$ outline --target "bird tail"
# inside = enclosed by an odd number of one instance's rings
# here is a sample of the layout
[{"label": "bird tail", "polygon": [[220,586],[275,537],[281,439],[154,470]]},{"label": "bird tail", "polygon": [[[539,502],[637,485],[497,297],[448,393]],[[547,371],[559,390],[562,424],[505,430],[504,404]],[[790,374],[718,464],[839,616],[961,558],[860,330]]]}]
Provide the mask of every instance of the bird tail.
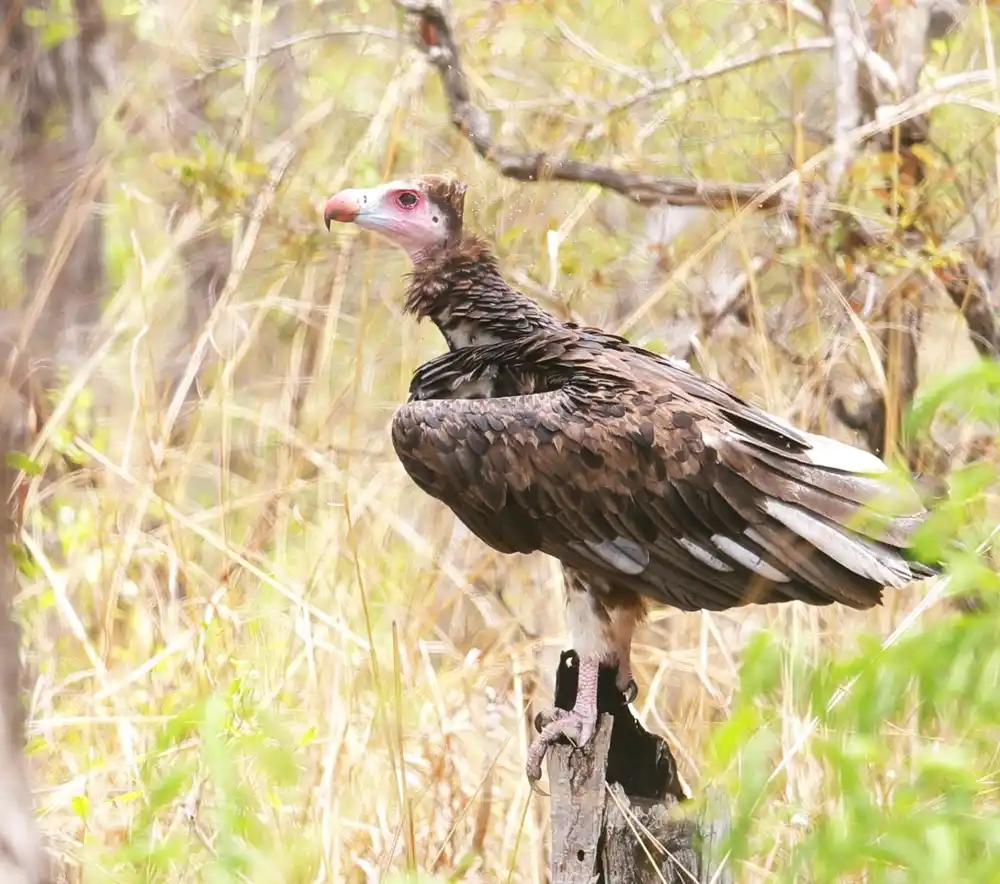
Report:
[{"label": "bird tail", "polygon": [[[719,448],[721,464],[730,469],[731,501],[753,497],[754,510],[746,537],[768,561],[797,578],[794,582],[851,607],[868,607],[880,601],[882,587],[899,588],[912,581],[938,573],[938,568],[915,560],[911,547],[912,536],[928,514],[912,485],[894,477],[882,461],[870,453],[821,436],[795,431],[795,436],[776,444],[775,438],[736,429]],[[802,598],[816,604],[817,598]]]}]

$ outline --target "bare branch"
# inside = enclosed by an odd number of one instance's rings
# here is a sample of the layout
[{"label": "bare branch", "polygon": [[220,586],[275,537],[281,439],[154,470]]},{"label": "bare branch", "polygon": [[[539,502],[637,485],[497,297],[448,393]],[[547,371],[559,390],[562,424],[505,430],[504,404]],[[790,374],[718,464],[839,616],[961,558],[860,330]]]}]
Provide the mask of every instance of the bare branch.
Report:
[{"label": "bare branch", "polygon": [[866,447],[874,453],[880,454],[884,444],[886,418],[884,397],[874,390],[868,390],[855,410],[851,410],[842,396],[833,396],[831,403],[833,414],[848,428],[860,433],[864,439]]},{"label": "bare branch", "polygon": [[861,121],[861,106],[859,90],[859,64],[853,43],[852,0],[831,0],[828,19],[835,44],[834,59],[838,77],[835,91],[836,107],[834,130],[833,157],[828,168],[828,187],[833,194],[850,164],[856,147],[850,135]]},{"label": "bare branch", "polygon": [[611,113],[626,110],[641,102],[695,82],[700,82],[731,73],[785,56],[814,52],[823,52],[836,48],[835,39],[827,37],[804,39],[722,61],[717,62],[700,69],[688,71],[677,77],[654,83],[623,100],[610,106]]},{"label": "bare branch", "polygon": [[762,271],[773,259],[773,255],[753,257],[748,269],[738,275],[726,288],[712,310],[702,315],[700,331],[691,337],[684,352],[672,354],[687,361],[695,355],[702,344],[726,318],[737,313],[744,302],[751,278]]},{"label": "bare branch", "polygon": [[989,284],[982,271],[968,260],[952,271],[938,271],[937,276],[949,297],[965,318],[971,342],[983,358],[1000,359],[1000,319],[989,298]]},{"label": "bare branch", "polygon": [[416,18],[419,44],[431,64],[438,70],[450,106],[452,121],[484,159],[496,166],[502,175],[520,181],[558,180],[595,184],[617,192],[642,205],[710,206],[720,208],[753,206],[766,209],[776,208],[782,204],[781,193],[766,193],[767,183],[705,182],[615,169],[609,166],[554,157],[542,151],[517,152],[495,144],[490,119],[486,112],[472,102],[469,86],[444,0],[394,0],[397,6]]},{"label": "bare branch", "polygon": [[[398,40],[400,35],[395,31],[368,25],[346,25],[334,27],[311,30],[279,40],[255,55],[250,56],[250,60],[257,62],[297,45],[304,43],[344,36],[370,36],[390,40]],[[190,78],[189,83],[197,83],[219,73],[247,63],[248,57],[245,55],[230,59],[208,68]]]},{"label": "bare branch", "polygon": [[560,32],[567,40],[591,58],[606,71],[620,74],[637,81],[647,87],[652,85],[646,73],[638,69],[630,67],[622,63],[608,57],[570,28],[568,24],[556,15],[553,20]]}]

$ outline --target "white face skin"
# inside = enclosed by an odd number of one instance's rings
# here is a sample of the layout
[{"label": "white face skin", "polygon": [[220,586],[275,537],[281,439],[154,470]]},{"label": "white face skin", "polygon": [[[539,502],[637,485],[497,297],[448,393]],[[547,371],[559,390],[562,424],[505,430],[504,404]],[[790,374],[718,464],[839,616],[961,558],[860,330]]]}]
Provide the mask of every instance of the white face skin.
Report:
[{"label": "white face skin", "polygon": [[329,229],[331,221],[354,223],[360,227],[378,232],[416,258],[422,251],[444,242],[449,234],[447,217],[427,196],[423,189],[415,182],[395,181],[374,188],[342,190],[326,203],[324,218]]}]

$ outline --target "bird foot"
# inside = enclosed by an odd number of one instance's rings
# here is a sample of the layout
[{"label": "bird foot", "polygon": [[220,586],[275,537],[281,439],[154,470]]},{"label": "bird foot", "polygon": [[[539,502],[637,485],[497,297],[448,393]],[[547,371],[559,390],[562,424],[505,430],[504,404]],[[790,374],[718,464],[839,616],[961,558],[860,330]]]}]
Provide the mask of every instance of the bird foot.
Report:
[{"label": "bird foot", "polygon": [[[559,708],[542,711],[536,716],[535,726],[539,734],[529,747],[526,765],[526,774],[532,786],[541,778],[543,760],[550,746],[565,738],[578,748],[588,745],[596,732],[599,715],[597,696],[600,667],[605,660],[603,655],[580,655],[576,700],[571,711]],[[615,686],[623,693],[626,704],[633,702],[638,694],[638,686],[633,678],[628,660],[620,657]]]},{"label": "bird foot", "polygon": [[634,679],[630,675],[624,687],[620,687],[620,680],[619,683],[619,687],[623,694],[626,704],[631,704],[637,699],[638,693],[638,686]]},{"label": "bird foot", "polygon": [[586,745],[592,738],[596,730],[598,716],[595,702],[592,709],[576,709],[569,711],[558,708],[541,713],[536,719],[536,726],[542,723],[541,732],[529,748],[526,766],[526,771],[529,782],[533,785],[541,778],[543,761],[549,747],[564,737],[578,748]]},{"label": "bird foot", "polygon": [[620,654],[616,676],[616,687],[623,693],[626,704],[630,704],[635,701],[638,695],[638,686],[633,677],[629,660],[627,655]]},{"label": "bird foot", "polygon": [[579,663],[576,699],[572,710],[555,709],[539,715],[535,726],[542,724],[539,735],[529,748],[526,766],[527,777],[532,786],[540,779],[542,762],[550,746],[563,738],[567,738],[578,748],[586,745],[595,734],[598,718],[597,692],[600,667],[604,655],[594,654],[579,655]]}]

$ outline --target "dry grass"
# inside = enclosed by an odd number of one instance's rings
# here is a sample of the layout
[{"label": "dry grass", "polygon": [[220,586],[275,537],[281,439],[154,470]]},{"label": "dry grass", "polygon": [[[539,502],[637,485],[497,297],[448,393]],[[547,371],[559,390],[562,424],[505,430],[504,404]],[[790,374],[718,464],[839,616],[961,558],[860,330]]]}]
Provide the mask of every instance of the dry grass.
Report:
[{"label": "dry grass", "polygon": [[[519,186],[500,180],[449,130],[425,67],[403,44],[372,38],[331,39],[299,55],[301,104],[285,129],[258,121],[273,112],[266,61],[217,75],[233,141],[221,164],[247,195],[243,201],[194,200],[167,228],[151,151],[172,152],[154,101],[130,144],[109,119],[109,213],[116,281],[101,349],[74,374],[33,456],[49,464],[55,449],[72,451],[84,469],[33,481],[23,542],[31,558],[19,604],[32,676],[30,743],[43,825],[68,881],[365,881],[408,869],[450,880],[539,882],[546,880],[546,801],[530,795],[524,776],[529,702],[543,705],[564,635],[558,574],[549,560],[499,558],[457,528],[451,516],[408,483],[389,446],[386,425],[415,365],[441,350],[436,334],[400,318],[403,259],[369,237],[320,231],[318,205],[337,186],[411,170],[449,170],[470,182],[471,224],[500,243],[505,265],[550,307],[613,326],[621,317],[622,279],[639,290],[631,308],[646,307],[631,335],[650,342],[698,297],[706,231],[721,231],[738,269],[762,240],[752,217],[705,216],[669,250],[674,257],[637,282],[644,257],[629,247],[646,218],[614,198],[571,186]],[[658,611],[637,641],[638,710],[647,726],[669,736],[688,784],[702,786],[705,744],[731,708],[743,647],[762,628],[803,650],[855,650],[858,634],[887,635],[920,600],[910,592],[867,614],[791,606],[715,615]],[[196,347],[216,359],[192,416],[162,396],[162,360],[183,288],[182,245],[223,230],[230,236],[235,269]],[[537,95],[571,69],[574,93],[603,88],[601,65],[562,43],[552,47],[543,14],[522,10],[518,21],[471,16],[463,34],[504,54],[476,87],[497,104]],[[751,332],[726,324],[701,352],[703,367],[784,416],[812,423],[823,419],[816,391],[828,372],[848,374],[842,361],[793,371],[761,325]],[[806,745],[787,760],[787,806],[810,817],[825,806],[824,763]],[[148,30],[123,66],[123,94],[156,90],[179,57]],[[959,323],[943,309],[929,319],[923,371],[929,375],[973,355]],[[557,145],[580,131],[555,100],[550,120],[512,112],[504,136]],[[232,39],[211,31],[212,14],[191,6],[169,23],[206,67],[213,41],[232,53]],[[774,852],[747,870],[745,881],[766,881],[800,826],[791,810]],[[760,315],[774,306],[789,278],[762,275],[751,288]],[[860,329],[837,319],[842,353],[865,353]],[[788,753],[806,722],[790,704],[781,739]],[[525,52],[526,86],[504,80],[516,43]],[[738,165],[763,175],[777,163],[770,146]],[[546,230],[563,234],[559,268],[548,266]],[[732,103],[711,94],[699,111],[731,116]],[[372,11],[371,26],[395,27],[393,16]],[[250,155],[271,174],[232,165]],[[167,447],[174,423],[184,426],[181,442]],[[653,38],[627,38],[645,51]],[[250,11],[252,32],[265,6]],[[841,309],[828,303],[821,323]],[[611,135],[599,150],[617,152]]]}]

